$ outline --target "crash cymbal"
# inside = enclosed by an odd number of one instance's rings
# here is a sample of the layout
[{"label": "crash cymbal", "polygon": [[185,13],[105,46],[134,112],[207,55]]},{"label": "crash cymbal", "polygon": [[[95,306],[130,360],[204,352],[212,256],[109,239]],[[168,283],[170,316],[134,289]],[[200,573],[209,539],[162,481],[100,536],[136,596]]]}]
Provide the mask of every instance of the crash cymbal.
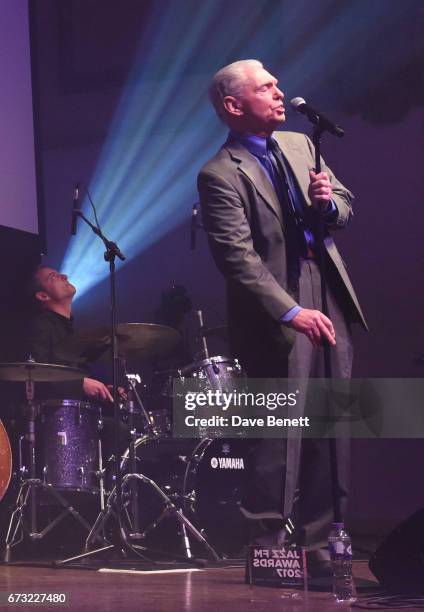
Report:
[{"label": "crash cymbal", "polygon": [[[172,351],[180,339],[180,335],[178,331],[170,327],[149,323],[122,323],[117,325],[117,334],[118,354],[123,355],[128,355],[140,358],[161,356]],[[75,334],[67,341],[66,345],[73,354],[95,361],[100,358],[105,359],[110,357],[111,339],[108,327],[100,327],[89,330],[82,331]]]},{"label": "crash cymbal", "polygon": [[85,375],[84,372],[78,369],[62,365],[38,363],[33,361],[25,361],[27,362],[0,363],[0,380],[12,382],[23,382],[29,380],[36,382],[59,382],[82,379]]}]

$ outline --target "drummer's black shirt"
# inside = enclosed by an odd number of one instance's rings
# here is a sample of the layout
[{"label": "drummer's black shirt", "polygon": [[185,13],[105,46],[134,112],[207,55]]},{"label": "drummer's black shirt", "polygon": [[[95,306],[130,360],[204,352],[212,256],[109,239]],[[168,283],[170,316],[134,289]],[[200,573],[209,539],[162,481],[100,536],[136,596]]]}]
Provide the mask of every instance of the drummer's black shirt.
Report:
[{"label": "drummer's black shirt", "polygon": [[[72,354],[66,346],[66,341],[75,333],[73,317],[69,318],[50,310],[38,310],[31,321],[29,334],[26,358],[31,357],[37,362],[71,366],[86,369],[81,359]],[[35,391],[36,397],[44,399],[51,398],[84,399],[83,386],[82,380],[51,383],[37,383]]]}]

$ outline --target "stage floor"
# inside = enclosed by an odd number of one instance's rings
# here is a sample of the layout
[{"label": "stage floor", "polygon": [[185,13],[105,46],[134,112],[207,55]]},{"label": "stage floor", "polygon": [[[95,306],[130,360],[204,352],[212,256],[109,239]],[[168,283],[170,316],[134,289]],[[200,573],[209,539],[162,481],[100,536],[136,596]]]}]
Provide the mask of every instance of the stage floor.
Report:
[{"label": "stage floor", "polygon": [[[244,584],[244,569],[240,567],[219,568],[196,570],[184,570],[177,573],[164,573],[156,572],[152,574],[106,573],[92,570],[60,569],[45,567],[2,565],[0,569],[0,589],[1,593],[66,593],[67,606],[58,604],[48,607],[57,609],[124,612],[131,610],[163,612],[192,612],[281,611],[312,610],[316,612],[339,608],[329,591],[309,590],[306,597],[303,592],[292,590],[288,591],[267,587],[251,587]],[[358,583],[363,585],[366,580],[368,587],[360,587],[361,592],[374,592],[377,584],[369,571],[365,561],[354,561],[354,573]],[[2,604],[0,610],[27,610],[47,606],[33,605],[20,606]]]}]

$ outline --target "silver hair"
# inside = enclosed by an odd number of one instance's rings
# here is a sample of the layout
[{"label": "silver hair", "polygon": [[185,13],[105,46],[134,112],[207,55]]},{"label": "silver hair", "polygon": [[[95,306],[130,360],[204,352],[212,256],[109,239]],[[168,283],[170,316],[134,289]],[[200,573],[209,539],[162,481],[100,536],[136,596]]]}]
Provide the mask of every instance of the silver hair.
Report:
[{"label": "silver hair", "polygon": [[251,67],[264,67],[260,61],[252,59],[237,61],[225,66],[215,73],[211,81],[209,89],[209,96],[212,103],[219,118],[224,121],[226,117],[223,102],[225,96],[229,96],[239,97],[242,93],[243,88],[246,82],[246,68]]}]

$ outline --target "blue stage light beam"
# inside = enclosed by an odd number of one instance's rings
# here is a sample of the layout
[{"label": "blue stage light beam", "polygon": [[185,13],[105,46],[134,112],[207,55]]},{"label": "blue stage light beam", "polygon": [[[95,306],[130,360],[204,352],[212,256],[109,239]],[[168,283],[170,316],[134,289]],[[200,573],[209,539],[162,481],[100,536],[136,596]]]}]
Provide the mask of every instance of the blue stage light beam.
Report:
[{"label": "blue stage light beam", "polygon": [[[196,2],[178,3],[172,2],[158,24],[148,57],[138,57],[132,70],[112,124],[106,143],[90,185],[90,189],[104,233],[118,243],[129,260],[186,219],[196,198],[196,175],[203,159],[217,149],[222,139],[223,131],[216,129],[216,122],[205,94],[207,84],[201,75],[191,77],[190,65],[207,38],[210,25],[222,15],[225,3],[211,1],[202,3],[200,11]],[[76,285],[80,296],[107,277],[108,270],[102,259],[103,246],[84,225],[75,240],[71,242],[65,255],[62,268]],[[252,28],[267,1],[255,2],[254,9],[244,23],[246,29]],[[180,25],[190,23],[190,27],[182,38]],[[84,199],[83,212],[90,216],[89,203]],[[164,57],[171,59],[164,74]],[[242,27],[238,38],[242,38],[245,32]],[[211,122],[215,125],[213,134],[210,129]],[[146,44],[142,42],[141,49],[145,51]],[[240,19],[243,12],[239,4]],[[117,269],[124,264],[117,262]]]},{"label": "blue stage light beam", "polygon": [[[363,43],[375,36],[375,23],[389,25],[394,23],[402,9],[387,12],[387,4],[383,2],[340,4],[329,0],[318,3],[302,0],[295,3],[271,0],[246,0],[240,1],[204,0],[201,4],[196,0],[171,0],[167,3],[153,3],[154,9],[143,31],[139,49],[113,120],[90,186],[104,234],[118,244],[129,261],[186,220],[196,199],[196,176],[203,162],[216,152],[225,137],[225,129],[220,127],[207,98],[208,80],[215,70],[236,59],[256,57],[275,70],[288,97],[309,91],[311,84],[318,82],[324,66],[336,72],[346,58],[346,47],[354,57],[358,35]],[[108,276],[108,269],[102,258],[103,246],[84,225],[68,246],[61,268],[75,283],[80,297]],[[82,211],[90,217],[89,202],[84,198]],[[123,264],[117,261],[118,270]]]}]

